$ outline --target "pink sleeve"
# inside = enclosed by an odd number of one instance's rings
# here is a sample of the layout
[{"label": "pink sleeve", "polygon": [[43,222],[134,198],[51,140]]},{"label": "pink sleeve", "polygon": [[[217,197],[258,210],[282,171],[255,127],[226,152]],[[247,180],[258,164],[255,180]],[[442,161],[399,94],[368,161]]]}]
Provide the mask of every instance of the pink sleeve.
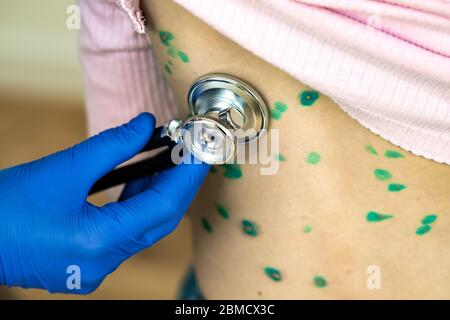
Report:
[{"label": "pink sleeve", "polygon": [[154,55],[146,35],[138,32],[144,32],[144,28],[139,29],[140,13],[137,0],[79,0],[82,19],[82,26],[80,36],[80,59],[82,68],[86,103],[87,107],[89,133],[94,134],[100,131],[127,121],[134,116],[145,111],[153,113],[157,118],[158,124],[164,123],[171,119],[176,113],[175,99],[165,79]]}]

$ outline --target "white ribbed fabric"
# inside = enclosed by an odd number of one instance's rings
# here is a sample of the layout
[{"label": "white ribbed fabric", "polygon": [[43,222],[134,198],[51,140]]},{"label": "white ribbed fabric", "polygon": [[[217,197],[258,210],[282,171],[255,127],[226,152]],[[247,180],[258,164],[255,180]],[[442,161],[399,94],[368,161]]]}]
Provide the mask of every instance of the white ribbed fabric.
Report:
[{"label": "white ribbed fabric", "polygon": [[[418,155],[441,162],[450,163],[450,42],[449,3],[441,1],[413,1],[431,13],[421,11],[419,6],[414,10],[400,7],[402,1],[391,1],[395,6],[386,3],[360,0],[328,1],[250,0],[245,1],[235,0],[174,0],[179,4],[226,36],[304,83],[329,96],[350,115],[366,127],[393,143]],[[404,23],[409,22],[415,28],[409,36],[427,41],[426,45],[443,52],[439,54],[424,46],[411,43],[411,39],[403,39],[381,30],[385,25],[392,27],[386,17]],[[368,24],[357,21],[352,17],[330,9],[340,9],[349,14],[360,12],[370,14]],[[433,7],[440,15],[433,12]]]},{"label": "white ribbed fabric", "polygon": [[[363,125],[394,144],[421,156],[450,164],[450,3],[446,0],[297,0],[174,0],[179,4],[229,38],[304,83],[329,96],[344,110]],[[82,51],[88,106],[93,131],[125,118],[139,111],[150,110],[165,120],[173,113],[173,99],[148,49],[144,37],[132,33],[132,23],[125,21],[127,14],[113,10],[113,4],[104,1],[81,0],[85,29],[82,35]],[[167,96],[159,90],[167,90]]]},{"label": "white ribbed fabric", "polygon": [[176,115],[177,110],[173,94],[163,75],[158,63],[152,51],[146,35],[137,33],[129,18],[130,13],[125,12],[116,2],[103,0],[79,0],[82,17],[82,23],[80,35],[80,58],[83,72],[85,96],[88,114],[88,125],[90,135],[106,129],[126,122],[139,113],[146,111],[156,114],[159,124],[166,123]]}]

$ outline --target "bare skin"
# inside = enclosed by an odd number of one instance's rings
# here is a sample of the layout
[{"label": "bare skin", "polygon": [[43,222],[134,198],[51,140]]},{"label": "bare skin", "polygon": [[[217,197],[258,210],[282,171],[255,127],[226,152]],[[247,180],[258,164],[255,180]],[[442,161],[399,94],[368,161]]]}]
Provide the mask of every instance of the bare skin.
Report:
[{"label": "bare skin", "polygon": [[[189,87],[200,76],[214,72],[231,74],[250,83],[260,91],[271,109],[278,100],[288,107],[279,119],[271,119],[270,128],[280,128],[280,153],[285,157],[276,176],[261,176],[257,165],[242,165],[242,178],[232,180],[224,176],[224,168],[219,167],[209,177],[191,212],[194,228],[195,265],[200,287],[208,299],[232,298],[318,299],[352,298],[450,298],[450,214],[450,167],[416,156],[393,145],[372,133],[350,117],[328,98],[322,95],[309,107],[302,106],[299,100],[301,92],[311,89],[227,39],[171,1],[161,0],[144,0],[144,7],[150,26],[150,38],[162,66],[171,60],[170,71],[166,73],[183,112],[187,113],[186,98]],[[176,37],[169,43],[188,55],[189,63],[167,53],[168,47],[161,42],[158,31],[168,31]],[[366,283],[372,274],[377,275],[377,266],[381,272],[381,289],[370,290]],[[242,220],[249,220],[257,224],[259,233],[255,236],[247,235],[242,228]],[[281,281],[275,281],[264,272],[265,267],[274,267],[281,273]],[[391,215],[380,221],[368,221],[368,211]],[[311,152],[320,153],[320,161],[314,165],[305,161]],[[399,151],[404,157],[391,159],[384,155],[387,150]],[[387,190],[390,183],[403,184],[406,188],[396,192]],[[224,205],[229,215],[228,220],[218,213],[216,204]],[[420,221],[429,214],[437,215],[437,221],[424,224]],[[208,221],[212,231],[205,230],[202,218]],[[375,174],[376,169],[386,169],[391,175],[378,171],[378,180]],[[366,150],[368,144],[376,151],[376,155]],[[381,217],[371,214],[369,220]]]}]

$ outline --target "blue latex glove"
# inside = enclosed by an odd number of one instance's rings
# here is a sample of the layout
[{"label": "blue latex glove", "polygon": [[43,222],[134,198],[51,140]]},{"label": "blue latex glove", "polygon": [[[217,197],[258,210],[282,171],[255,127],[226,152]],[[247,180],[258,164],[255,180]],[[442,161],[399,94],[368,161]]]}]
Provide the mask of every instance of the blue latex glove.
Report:
[{"label": "blue latex glove", "polygon": [[208,172],[209,166],[202,164],[181,164],[174,168],[158,174],[154,177],[137,181],[126,188],[120,201],[97,207],[86,201],[88,192],[95,181],[121,163],[129,159],[139,152],[150,138],[155,124],[154,118],[149,114],[142,114],[127,124],[104,132],[73,147],[38,160],[0,171],[0,284],[30,288],[43,288],[51,292],[88,293],[96,289],[108,274],[112,273],[125,259],[150,246],[172,231],[177,225],[190,204]]}]

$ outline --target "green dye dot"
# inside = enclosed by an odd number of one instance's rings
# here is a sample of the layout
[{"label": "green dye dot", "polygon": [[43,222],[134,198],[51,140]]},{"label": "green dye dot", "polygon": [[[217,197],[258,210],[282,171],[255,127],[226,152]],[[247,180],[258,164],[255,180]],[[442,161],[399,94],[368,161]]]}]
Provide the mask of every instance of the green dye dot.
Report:
[{"label": "green dye dot", "polygon": [[427,225],[432,223],[436,221],[437,217],[437,216],[433,214],[425,216],[422,220],[421,219],[422,224]]},{"label": "green dye dot", "polygon": [[216,210],[218,211],[219,215],[225,219],[229,219],[229,211],[222,205],[218,204],[217,206],[216,204]]},{"label": "green dye dot", "polygon": [[170,60],[169,59],[168,64],[172,66],[173,64],[174,63]]},{"label": "green dye dot", "polygon": [[225,169],[224,175],[226,178],[233,179],[238,179],[242,177],[242,171],[240,167],[240,165],[236,164],[222,164],[224,165],[220,165]]},{"label": "green dye dot", "polygon": [[160,31],[159,34],[160,41],[166,46],[169,47],[170,45],[170,41],[174,39],[174,37],[172,33],[165,31]]},{"label": "green dye dot", "polygon": [[277,110],[282,113],[286,112],[287,110],[287,105],[279,101],[276,101],[274,105],[276,110]]},{"label": "green dye dot", "polygon": [[366,145],[365,148],[365,150],[371,154],[376,156],[377,154],[378,156],[378,153],[374,147],[370,145]]},{"label": "green dye dot", "polygon": [[388,185],[388,191],[393,192],[398,192],[403,190],[407,187],[405,185],[397,183],[392,183]]},{"label": "green dye dot", "polygon": [[312,231],[312,227],[308,225],[306,226],[304,226],[302,230],[303,230],[303,233],[307,234],[311,232]]},{"label": "green dye dot", "polygon": [[281,112],[275,109],[271,109],[270,112],[271,118],[275,120],[279,120],[281,118],[282,114]]},{"label": "green dye dot", "polygon": [[187,63],[190,61],[189,56],[185,53],[181,51],[178,51],[178,55],[180,58],[182,62]]},{"label": "green dye dot", "polygon": [[309,107],[313,105],[315,101],[319,98],[319,93],[316,91],[304,91],[300,93],[300,102],[302,106]]},{"label": "green dye dot", "polygon": [[418,227],[416,231],[416,234],[420,236],[425,234],[427,233],[431,230],[431,226],[429,225],[425,225]]},{"label": "green dye dot", "polygon": [[284,155],[280,154],[275,154],[275,156],[274,156],[276,160],[282,162],[286,161],[286,159]]},{"label": "green dye dot", "polygon": [[242,229],[244,233],[250,236],[255,237],[258,235],[259,231],[257,224],[249,220],[243,220],[242,223]]},{"label": "green dye dot", "polygon": [[310,152],[307,157],[306,160],[307,163],[310,164],[316,164],[320,162],[321,158],[320,154],[316,152]]},{"label": "green dye dot", "polygon": [[172,74],[172,69],[170,65],[166,63],[165,65],[164,63],[164,67],[165,71],[169,74]]},{"label": "green dye dot", "polygon": [[173,47],[172,45],[168,47],[167,52],[169,56],[170,54],[170,56],[175,58],[176,56],[177,58],[178,50],[174,45]]},{"label": "green dye dot", "polygon": [[380,181],[385,181],[391,179],[392,177],[391,173],[389,171],[382,169],[375,169],[374,172],[375,178]]},{"label": "green dye dot", "polygon": [[201,221],[202,226],[208,233],[212,233],[213,231],[212,225],[210,223],[206,218],[202,218]]},{"label": "green dye dot", "polygon": [[369,222],[378,222],[389,219],[394,217],[393,215],[383,214],[373,211],[369,211],[366,216],[366,220]]},{"label": "green dye dot", "polygon": [[327,282],[325,278],[321,276],[315,276],[313,279],[315,286],[319,288],[322,288],[327,286]]},{"label": "green dye dot", "polygon": [[404,155],[399,152],[392,150],[387,150],[384,155],[385,155],[385,157],[393,159],[398,158],[404,158]]},{"label": "green dye dot", "polygon": [[271,267],[265,267],[264,270],[265,274],[271,278],[272,280],[276,281],[280,281],[282,280],[282,276],[280,271],[278,269]]}]

